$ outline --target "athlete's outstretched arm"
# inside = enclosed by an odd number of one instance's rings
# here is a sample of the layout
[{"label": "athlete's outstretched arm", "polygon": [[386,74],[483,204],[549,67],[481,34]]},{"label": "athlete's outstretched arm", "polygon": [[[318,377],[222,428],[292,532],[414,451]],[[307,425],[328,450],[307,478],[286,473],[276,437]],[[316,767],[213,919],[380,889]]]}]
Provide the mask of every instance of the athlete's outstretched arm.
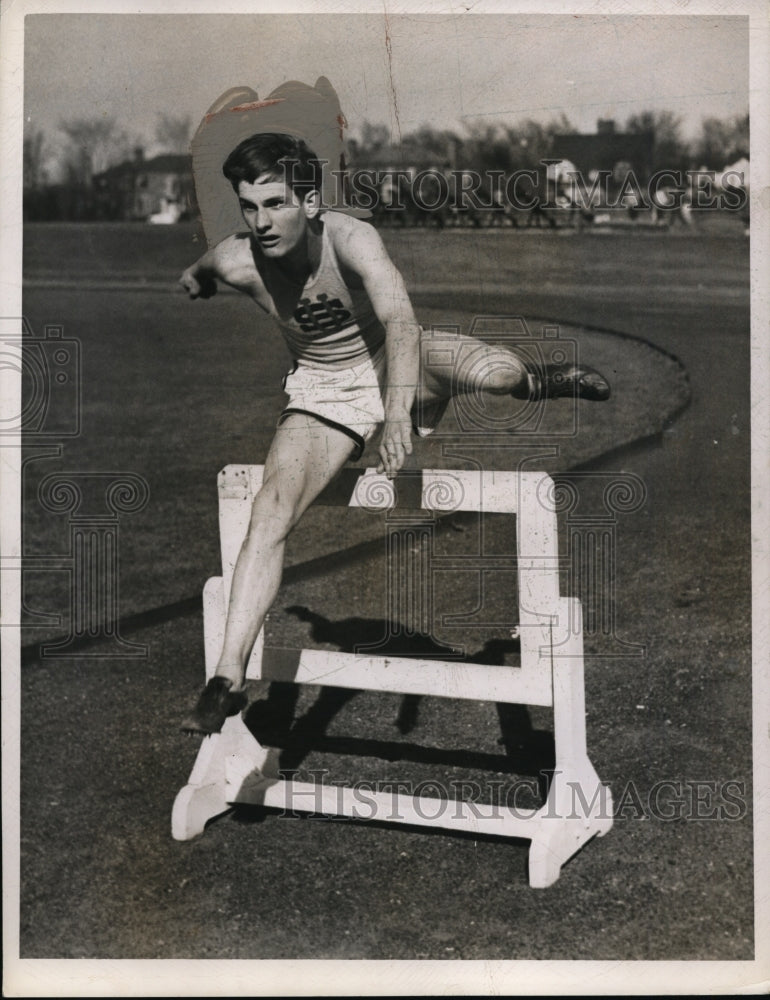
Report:
[{"label": "athlete's outstretched arm", "polygon": [[217,293],[217,285],[216,281],[219,276],[216,266],[216,253],[217,247],[214,247],[183,271],[178,283],[185,289],[191,299],[201,298],[208,299]]},{"label": "athlete's outstretched arm", "polygon": [[249,238],[247,234],[237,234],[226,238],[208,251],[185,270],[179,279],[179,283],[192,299],[213,297],[217,291],[217,282],[221,281],[241,291],[250,292],[257,276],[251,254]]},{"label": "athlete's outstretched arm", "polygon": [[375,313],[386,330],[387,383],[384,400],[385,419],[379,450],[381,460],[378,470],[392,477],[397,473],[412,450],[411,438],[412,426],[411,412],[420,376],[420,330],[402,276],[391,260],[378,233],[369,224],[361,223],[350,229],[338,251],[341,260],[361,277]]}]

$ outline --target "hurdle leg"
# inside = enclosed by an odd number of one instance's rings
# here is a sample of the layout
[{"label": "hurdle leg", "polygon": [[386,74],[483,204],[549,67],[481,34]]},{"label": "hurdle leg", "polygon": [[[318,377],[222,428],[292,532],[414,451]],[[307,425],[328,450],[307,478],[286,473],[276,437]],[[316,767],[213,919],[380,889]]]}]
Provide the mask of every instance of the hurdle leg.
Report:
[{"label": "hurdle leg", "polygon": [[[204,738],[187,784],[177,794],[172,811],[172,837],[177,840],[188,840],[202,833],[207,822],[215,816],[227,811],[229,807],[225,800],[224,761],[220,733]],[[214,673],[218,651],[222,642],[224,622],[224,581],[220,576],[206,581],[203,592],[204,642],[206,676],[207,682]]]},{"label": "hurdle leg", "polygon": [[238,715],[227,719],[221,732],[204,738],[187,784],[177,795],[172,812],[172,836],[178,840],[188,840],[202,833],[208,820],[229,810],[234,802],[239,801],[239,792],[252,793],[277,782],[277,754],[261,746]]},{"label": "hurdle leg", "polygon": [[230,808],[225,798],[224,749],[222,745],[222,734],[215,734],[204,739],[188,782],[177,795],[172,810],[172,835],[174,839],[183,841],[191,839],[202,833],[208,821],[226,811]]},{"label": "hurdle leg", "polygon": [[[202,833],[208,820],[229,810],[234,799],[232,788],[254,790],[275,782],[273,775],[277,767],[273,752],[262,747],[248,729],[239,715],[227,719],[221,732],[204,738],[187,784],[178,793],[172,811],[172,836],[178,840],[188,840]],[[204,642],[207,681],[214,674],[224,635],[225,615],[224,581],[220,576],[208,580],[203,591]],[[251,676],[258,676],[261,660],[262,638],[262,632],[250,662]]]},{"label": "hurdle leg", "polygon": [[569,774],[554,774],[546,805],[534,818],[532,837],[528,861],[529,881],[531,888],[546,888],[555,883],[559,877],[562,866],[595,836],[601,836],[612,827],[612,797],[608,787],[602,783],[587,759],[581,767],[573,767]]},{"label": "hurdle leg", "polygon": [[560,656],[552,658],[555,758],[555,769],[545,806],[538,812],[534,826],[529,856],[529,884],[535,888],[545,888],[557,881],[562,866],[586,843],[595,836],[602,836],[612,828],[612,798],[609,787],[601,782],[588,757],[586,743],[582,627],[581,603],[575,599],[560,599],[560,632],[568,631],[566,643],[559,643]]},{"label": "hurdle leg", "polygon": [[207,682],[214,676],[218,659],[224,639],[225,611],[224,581],[221,576],[208,579],[204,587],[202,597],[203,611],[205,674]]}]

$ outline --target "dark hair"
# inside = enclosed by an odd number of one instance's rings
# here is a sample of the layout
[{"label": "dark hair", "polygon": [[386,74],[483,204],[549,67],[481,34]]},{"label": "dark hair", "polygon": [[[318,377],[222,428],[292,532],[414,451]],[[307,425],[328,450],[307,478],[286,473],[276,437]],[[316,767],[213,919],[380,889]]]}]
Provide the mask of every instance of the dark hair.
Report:
[{"label": "dark hair", "polygon": [[240,182],[254,183],[259,176],[268,175],[278,180],[285,180],[299,197],[303,197],[312,191],[320,191],[322,182],[321,164],[313,152],[302,139],[281,133],[258,133],[242,141],[228,156],[223,166],[224,174],[237,194]]}]

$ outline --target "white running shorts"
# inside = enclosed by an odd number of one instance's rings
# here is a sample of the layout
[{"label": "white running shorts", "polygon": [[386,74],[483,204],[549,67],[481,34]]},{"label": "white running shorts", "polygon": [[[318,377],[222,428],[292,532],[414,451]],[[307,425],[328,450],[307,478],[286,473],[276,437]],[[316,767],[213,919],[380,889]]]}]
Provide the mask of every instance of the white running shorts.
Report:
[{"label": "white running shorts", "polygon": [[[278,421],[279,427],[289,414],[296,413],[309,415],[347,434],[355,441],[357,448],[351,460],[359,459],[367,443],[384,420],[383,396],[385,385],[386,361],[384,345],[375,355],[350,368],[340,369],[325,369],[298,362],[283,380],[289,400]],[[447,400],[423,408],[418,426],[415,422],[414,430],[421,437],[431,434],[446,408]]]}]

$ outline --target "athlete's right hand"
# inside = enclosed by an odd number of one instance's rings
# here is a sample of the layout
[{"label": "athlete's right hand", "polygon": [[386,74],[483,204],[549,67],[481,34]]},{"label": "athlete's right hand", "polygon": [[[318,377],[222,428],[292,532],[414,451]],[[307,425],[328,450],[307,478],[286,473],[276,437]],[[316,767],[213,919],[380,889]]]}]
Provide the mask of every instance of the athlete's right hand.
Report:
[{"label": "athlete's right hand", "polygon": [[185,289],[191,299],[201,298],[208,299],[217,293],[217,284],[214,278],[208,273],[193,268],[189,268],[183,272],[179,280],[179,284]]},{"label": "athlete's right hand", "polygon": [[409,413],[404,411],[403,415],[386,416],[379,447],[380,461],[376,470],[378,474],[385,473],[389,479],[393,479],[403,466],[406,456],[412,454],[413,449],[411,441],[412,422]]}]

